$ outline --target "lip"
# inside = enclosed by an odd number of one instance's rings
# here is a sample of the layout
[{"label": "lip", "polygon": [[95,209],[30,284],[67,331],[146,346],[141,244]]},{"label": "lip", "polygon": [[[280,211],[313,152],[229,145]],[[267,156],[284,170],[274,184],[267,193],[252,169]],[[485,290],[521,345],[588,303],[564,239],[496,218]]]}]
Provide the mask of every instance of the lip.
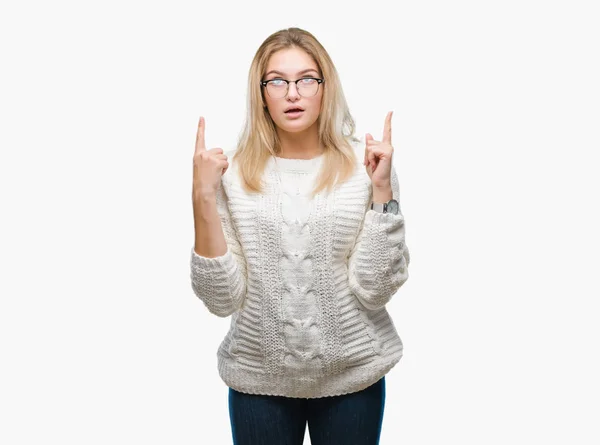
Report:
[{"label": "lip", "polygon": [[303,111],[305,110],[301,107],[297,106],[290,106],[283,111],[286,112],[289,110],[294,109],[299,109]]},{"label": "lip", "polygon": [[300,111],[286,112],[283,113],[287,116],[285,117],[292,119],[300,117],[304,112],[304,110]]}]

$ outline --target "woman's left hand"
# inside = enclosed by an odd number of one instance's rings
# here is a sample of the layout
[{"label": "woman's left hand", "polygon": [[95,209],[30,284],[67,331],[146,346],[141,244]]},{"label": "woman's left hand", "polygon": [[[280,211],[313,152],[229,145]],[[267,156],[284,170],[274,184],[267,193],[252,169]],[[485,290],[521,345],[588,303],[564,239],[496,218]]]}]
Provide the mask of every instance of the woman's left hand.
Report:
[{"label": "woman's left hand", "polygon": [[378,141],[374,140],[372,135],[368,132],[365,139],[366,143],[364,159],[364,163],[374,188],[380,188],[391,187],[391,175],[393,148],[391,144],[391,122],[393,113],[391,110],[387,115],[385,120],[382,140]]}]

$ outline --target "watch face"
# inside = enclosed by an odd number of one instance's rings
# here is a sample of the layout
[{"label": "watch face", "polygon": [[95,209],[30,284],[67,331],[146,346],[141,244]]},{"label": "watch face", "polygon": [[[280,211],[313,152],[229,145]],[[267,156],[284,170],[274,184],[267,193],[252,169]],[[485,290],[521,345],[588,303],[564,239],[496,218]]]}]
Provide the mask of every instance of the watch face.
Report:
[{"label": "watch face", "polygon": [[389,201],[387,205],[387,212],[389,213],[398,214],[399,210],[399,202],[393,199]]}]

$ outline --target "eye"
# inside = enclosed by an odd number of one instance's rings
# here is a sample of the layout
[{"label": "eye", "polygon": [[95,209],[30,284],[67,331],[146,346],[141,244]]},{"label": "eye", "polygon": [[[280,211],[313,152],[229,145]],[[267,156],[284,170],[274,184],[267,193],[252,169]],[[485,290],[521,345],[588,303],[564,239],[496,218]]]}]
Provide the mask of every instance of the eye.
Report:
[{"label": "eye", "polygon": [[301,83],[305,85],[310,85],[317,81],[313,78],[303,78]]},{"label": "eye", "polygon": [[285,81],[282,79],[272,79],[269,81],[272,85],[276,86],[280,86],[285,84]]}]

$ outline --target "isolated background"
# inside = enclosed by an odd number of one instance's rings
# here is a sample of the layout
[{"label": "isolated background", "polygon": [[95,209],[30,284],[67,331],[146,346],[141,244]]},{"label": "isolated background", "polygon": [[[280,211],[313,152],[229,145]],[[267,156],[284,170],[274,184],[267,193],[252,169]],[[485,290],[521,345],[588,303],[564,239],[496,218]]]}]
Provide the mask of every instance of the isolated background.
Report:
[{"label": "isolated background", "polygon": [[217,374],[216,351],[230,323],[211,315],[193,293],[189,278],[189,256],[193,244],[192,161],[198,118],[205,115],[209,147],[234,147],[244,119],[248,68],[258,46],[271,33],[291,25],[308,29],[322,42],[335,62],[361,138],[367,131],[380,139],[386,112],[393,110],[393,143],[411,256],[410,278],[388,305],[406,349],[402,360],[387,376],[387,400],[381,444],[600,444],[598,285],[598,166],[600,109],[599,16],[591,1],[252,2],[8,2],[0,8],[2,63],[0,90],[0,190],[2,211],[0,237],[0,442],[4,444],[231,444],[226,387]]}]

